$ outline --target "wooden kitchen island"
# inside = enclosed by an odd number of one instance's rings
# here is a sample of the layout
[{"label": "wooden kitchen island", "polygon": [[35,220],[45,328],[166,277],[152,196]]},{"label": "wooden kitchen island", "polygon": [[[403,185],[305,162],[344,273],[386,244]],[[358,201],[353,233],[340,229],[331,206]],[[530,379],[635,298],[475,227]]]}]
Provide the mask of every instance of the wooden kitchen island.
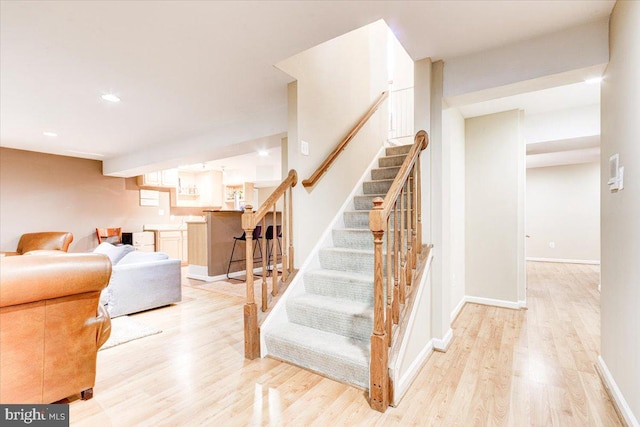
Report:
[{"label": "wooden kitchen island", "polygon": [[[188,245],[188,270],[187,277],[195,280],[211,281],[226,280],[227,269],[234,242],[234,237],[240,237],[243,232],[241,219],[243,212],[232,210],[204,210],[205,220],[187,221]],[[232,262],[230,272],[235,276],[244,275],[245,262]],[[245,259],[245,242],[238,242],[233,259]],[[277,224],[281,224],[281,213],[277,212],[276,217]],[[272,224],[272,215],[268,214],[267,226]],[[259,252],[257,251],[255,260],[259,260]],[[264,237],[265,230],[261,233]],[[257,261],[256,267],[260,265]]]}]

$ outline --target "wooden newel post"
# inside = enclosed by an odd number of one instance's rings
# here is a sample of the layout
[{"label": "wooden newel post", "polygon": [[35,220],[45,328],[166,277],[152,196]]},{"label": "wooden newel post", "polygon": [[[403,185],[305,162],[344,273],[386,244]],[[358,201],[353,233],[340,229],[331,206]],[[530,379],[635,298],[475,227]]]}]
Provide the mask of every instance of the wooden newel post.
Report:
[{"label": "wooden newel post", "polygon": [[388,350],[387,338],[385,324],[382,247],[384,232],[382,213],[383,198],[378,197],[373,200],[374,207],[370,214],[370,225],[374,240],[374,326],[371,338],[370,388],[370,404],[373,409],[384,412],[389,404]]},{"label": "wooden newel post", "polygon": [[250,359],[254,359],[260,356],[259,334],[258,323],[257,306],[255,303],[253,270],[253,231],[255,228],[253,208],[250,204],[245,207],[245,212],[242,216],[242,227],[245,231],[246,243],[246,302],[244,306],[244,330],[245,358]]}]

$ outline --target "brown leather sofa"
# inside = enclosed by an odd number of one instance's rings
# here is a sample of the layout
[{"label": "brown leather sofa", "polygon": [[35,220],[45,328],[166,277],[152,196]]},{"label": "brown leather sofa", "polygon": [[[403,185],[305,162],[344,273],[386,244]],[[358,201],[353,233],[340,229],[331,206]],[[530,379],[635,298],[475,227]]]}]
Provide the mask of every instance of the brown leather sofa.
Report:
[{"label": "brown leather sofa", "polygon": [[98,254],[67,254],[59,251],[51,252],[40,251],[26,256],[0,257],[0,403],[48,404],[79,393],[84,400],[91,398],[95,381],[97,351],[110,335],[110,318],[99,302],[100,293],[109,283],[111,272],[111,264],[107,256]]},{"label": "brown leather sofa", "polygon": [[23,234],[20,239],[17,248],[15,252],[7,252],[6,255],[21,255],[34,250],[57,250],[67,252],[70,244],[73,240],[73,235],[69,232],[39,232],[35,233],[31,233]]}]

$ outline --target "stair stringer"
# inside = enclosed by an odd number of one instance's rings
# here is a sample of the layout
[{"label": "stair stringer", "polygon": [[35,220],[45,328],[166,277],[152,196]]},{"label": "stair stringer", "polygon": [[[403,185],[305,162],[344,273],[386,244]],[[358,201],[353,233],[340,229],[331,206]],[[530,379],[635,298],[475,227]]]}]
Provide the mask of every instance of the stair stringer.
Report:
[{"label": "stair stringer", "polygon": [[413,302],[409,308],[411,312],[403,314],[407,316],[405,329],[398,339],[402,341],[394,343],[389,360],[389,377],[394,385],[393,394],[390,398],[390,405],[396,407],[434,350],[434,342],[431,332],[431,267],[434,254],[430,251],[424,263],[424,269],[420,276],[420,281],[412,296]]},{"label": "stair stringer", "polygon": [[344,212],[348,210],[355,210],[355,204],[354,200],[355,196],[364,194],[363,189],[363,183],[370,179],[371,170],[377,167],[378,158],[382,156],[386,148],[391,145],[384,143],[376,154],[340,208],[331,222],[324,231],[317,243],[303,262],[292,282],[288,285],[287,289],[265,319],[260,327],[260,352],[261,358],[268,356],[268,352],[265,340],[266,332],[272,328],[287,322],[289,320],[286,308],[288,299],[299,296],[305,293],[304,277],[307,270],[320,268],[319,253],[321,249],[333,246],[333,237],[332,232],[334,228],[340,228],[344,227]]}]

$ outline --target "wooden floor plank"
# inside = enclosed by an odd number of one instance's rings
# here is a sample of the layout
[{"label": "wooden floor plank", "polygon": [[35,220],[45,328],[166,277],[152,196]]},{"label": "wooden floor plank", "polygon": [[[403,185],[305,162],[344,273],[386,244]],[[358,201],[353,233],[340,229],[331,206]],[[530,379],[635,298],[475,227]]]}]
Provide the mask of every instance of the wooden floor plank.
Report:
[{"label": "wooden floor plank", "polygon": [[162,333],[99,352],[94,399],[82,401],[76,396],[70,400],[71,424],[75,426],[247,426],[470,426],[617,426],[621,424],[593,366],[600,351],[599,276],[598,266],[530,262],[527,266],[528,281],[527,310],[514,310],[471,304],[466,304],[453,326],[454,338],[448,351],[431,355],[397,408],[388,408],[384,414],[370,410],[363,391],[270,358],[248,361],[243,358],[242,311],[244,284],[238,282],[204,283],[183,278],[183,303],[134,315],[135,319],[161,329]]}]

